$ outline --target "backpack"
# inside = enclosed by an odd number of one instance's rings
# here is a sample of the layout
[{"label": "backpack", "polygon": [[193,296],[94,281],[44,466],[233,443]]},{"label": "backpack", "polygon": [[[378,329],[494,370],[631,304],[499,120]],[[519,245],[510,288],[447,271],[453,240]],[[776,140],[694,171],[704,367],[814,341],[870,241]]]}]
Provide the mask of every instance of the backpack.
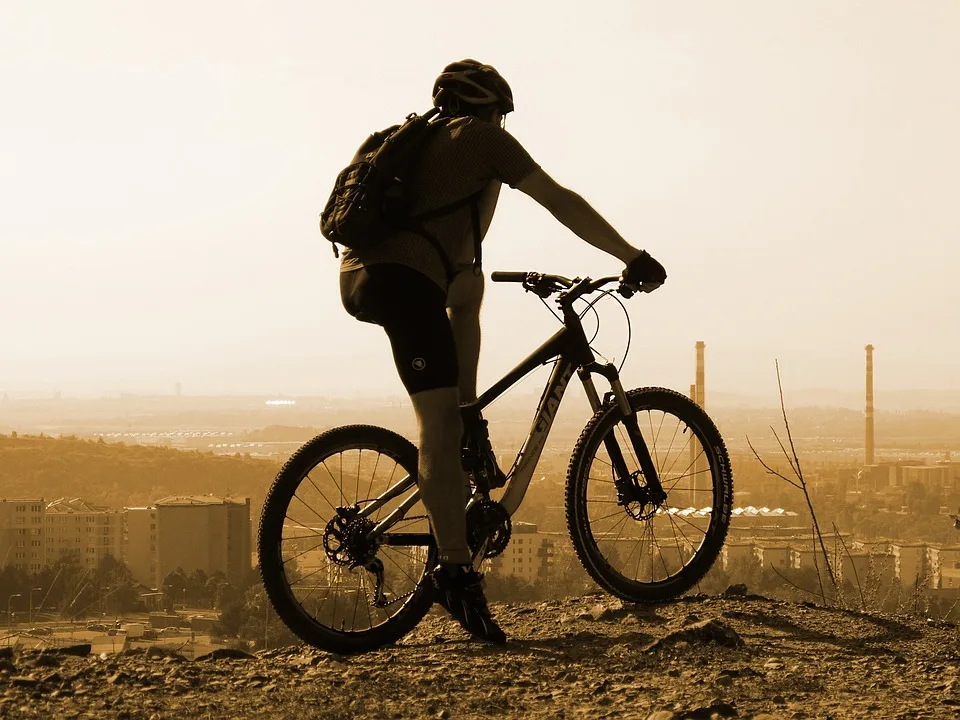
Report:
[{"label": "backpack", "polygon": [[434,108],[423,115],[412,113],[401,123],[371,134],[358,149],[351,161],[337,176],[334,187],[320,216],[320,229],[323,236],[332,243],[335,257],[339,257],[336,244],[356,250],[373,248],[402,230],[413,232],[425,238],[439,254],[449,282],[454,274],[453,266],[437,239],[423,227],[423,222],[455,211],[470,203],[475,255],[474,272],[480,272],[480,241],[479,198],[482,191],[441,207],[412,216],[409,211],[416,201],[409,191],[410,183],[417,166],[421,149],[439,123],[430,121],[439,111]]}]

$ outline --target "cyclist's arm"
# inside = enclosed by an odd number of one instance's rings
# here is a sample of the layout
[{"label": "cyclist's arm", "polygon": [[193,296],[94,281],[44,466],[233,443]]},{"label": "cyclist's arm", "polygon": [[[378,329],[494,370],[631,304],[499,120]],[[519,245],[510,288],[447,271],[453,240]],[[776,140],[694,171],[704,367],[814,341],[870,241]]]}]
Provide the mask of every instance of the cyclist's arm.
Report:
[{"label": "cyclist's arm", "polygon": [[584,199],[576,193],[558,184],[541,168],[537,168],[518,183],[515,187],[534,199],[577,236],[595,247],[616,257],[626,265],[642,252],[631,245]]}]

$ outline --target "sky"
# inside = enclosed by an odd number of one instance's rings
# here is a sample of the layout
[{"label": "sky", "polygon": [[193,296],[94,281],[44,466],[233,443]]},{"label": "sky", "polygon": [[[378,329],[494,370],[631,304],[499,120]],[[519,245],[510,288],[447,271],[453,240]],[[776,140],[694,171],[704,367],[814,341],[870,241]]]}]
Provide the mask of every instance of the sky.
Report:
[{"label": "sky", "polygon": [[[634,0],[482,3],[251,1],[5,0],[0,8],[0,391],[93,395],[126,392],[204,394],[402,394],[383,331],[346,316],[338,297],[338,265],[316,222],[337,173],[367,134],[429,107],[432,82],[446,63],[469,56],[494,65],[512,84],[517,108],[506,125],[550,175],[586,198],[629,241],[658,257],[670,275],[662,289],[627,302],[633,342],[622,371],[625,386],[662,385],[686,391],[694,378],[695,341],[705,341],[708,389],[744,393],[776,393],[775,358],[787,388],[862,389],[865,343],[874,344],[877,388],[959,388],[960,306],[960,132],[960,4],[952,0],[653,2]],[[484,268],[596,276],[620,273],[618,261],[585,244],[523,193],[506,189],[484,246]],[[483,316],[482,386],[514,366],[557,325],[547,309],[517,286],[488,284]],[[595,348],[610,360],[623,361],[627,327],[620,307],[607,299],[597,306],[601,322]]]}]

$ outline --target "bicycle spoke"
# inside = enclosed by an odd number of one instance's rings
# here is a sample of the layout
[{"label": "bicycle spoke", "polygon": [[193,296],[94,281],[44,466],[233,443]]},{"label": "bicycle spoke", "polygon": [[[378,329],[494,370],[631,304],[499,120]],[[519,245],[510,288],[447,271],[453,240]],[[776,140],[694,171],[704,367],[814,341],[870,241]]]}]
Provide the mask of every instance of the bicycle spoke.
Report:
[{"label": "bicycle spoke", "polygon": [[[567,515],[576,551],[589,575],[603,587],[626,600],[641,601],[664,601],[690,589],[701,579],[720,552],[730,515],[718,519],[696,509],[707,508],[712,514],[726,511],[721,501],[731,486],[725,449],[715,427],[700,407],[681,394],[661,388],[646,388],[627,392],[638,422],[638,429],[667,498],[659,501],[657,495],[644,492],[648,486],[619,410],[611,405],[596,415],[584,430],[571,461],[567,489],[569,501]],[[606,445],[616,441],[626,467],[614,467],[613,457],[617,450]],[[624,481],[639,492],[628,502],[623,504]],[[694,510],[684,508],[688,498]]]},{"label": "bicycle spoke", "polygon": [[662,467],[658,458],[657,444],[656,442],[660,429],[662,429],[663,421],[666,415],[661,415],[659,427],[657,433],[653,429],[652,417],[650,409],[647,413],[650,429],[650,433],[653,440],[653,454],[655,466],[657,470],[658,475],[660,474]]}]

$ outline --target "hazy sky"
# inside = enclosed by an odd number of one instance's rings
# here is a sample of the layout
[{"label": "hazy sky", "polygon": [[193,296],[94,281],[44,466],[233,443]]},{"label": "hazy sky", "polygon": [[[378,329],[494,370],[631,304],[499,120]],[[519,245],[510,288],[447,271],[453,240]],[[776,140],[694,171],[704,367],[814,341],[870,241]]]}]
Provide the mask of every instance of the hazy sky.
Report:
[{"label": "hazy sky", "polygon": [[[0,8],[0,390],[55,390],[66,393],[169,392],[179,380],[185,393],[401,391],[381,330],[352,321],[340,308],[337,265],[316,219],[337,173],[366,134],[429,107],[432,82],[445,63],[469,56],[497,66],[513,86],[517,109],[506,124],[547,172],[588,199],[624,236],[662,260],[670,276],[661,291],[629,302],[635,341],[624,372],[627,386],[659,384],[686,390],[693,379],[695,340],[706,341],[709,389],[747,392],[775,389],[774,357],[789,387],[862,388],[863,345],[875,344],[878,387],[958,387],[960,231],[960,4],[955,0],[610,2],[301,2],[4,0]],[[620,272],[618,262],[585,245],[521,192],[505,190],[484,250],[485,268],[599,275]],[[489,381],[521,359],[556,323],[536,299],[513,286],[489,285],[485,307],[481,382]],[[623,315],[607,300],[597,348],[617,361],[623,356]]]}]

